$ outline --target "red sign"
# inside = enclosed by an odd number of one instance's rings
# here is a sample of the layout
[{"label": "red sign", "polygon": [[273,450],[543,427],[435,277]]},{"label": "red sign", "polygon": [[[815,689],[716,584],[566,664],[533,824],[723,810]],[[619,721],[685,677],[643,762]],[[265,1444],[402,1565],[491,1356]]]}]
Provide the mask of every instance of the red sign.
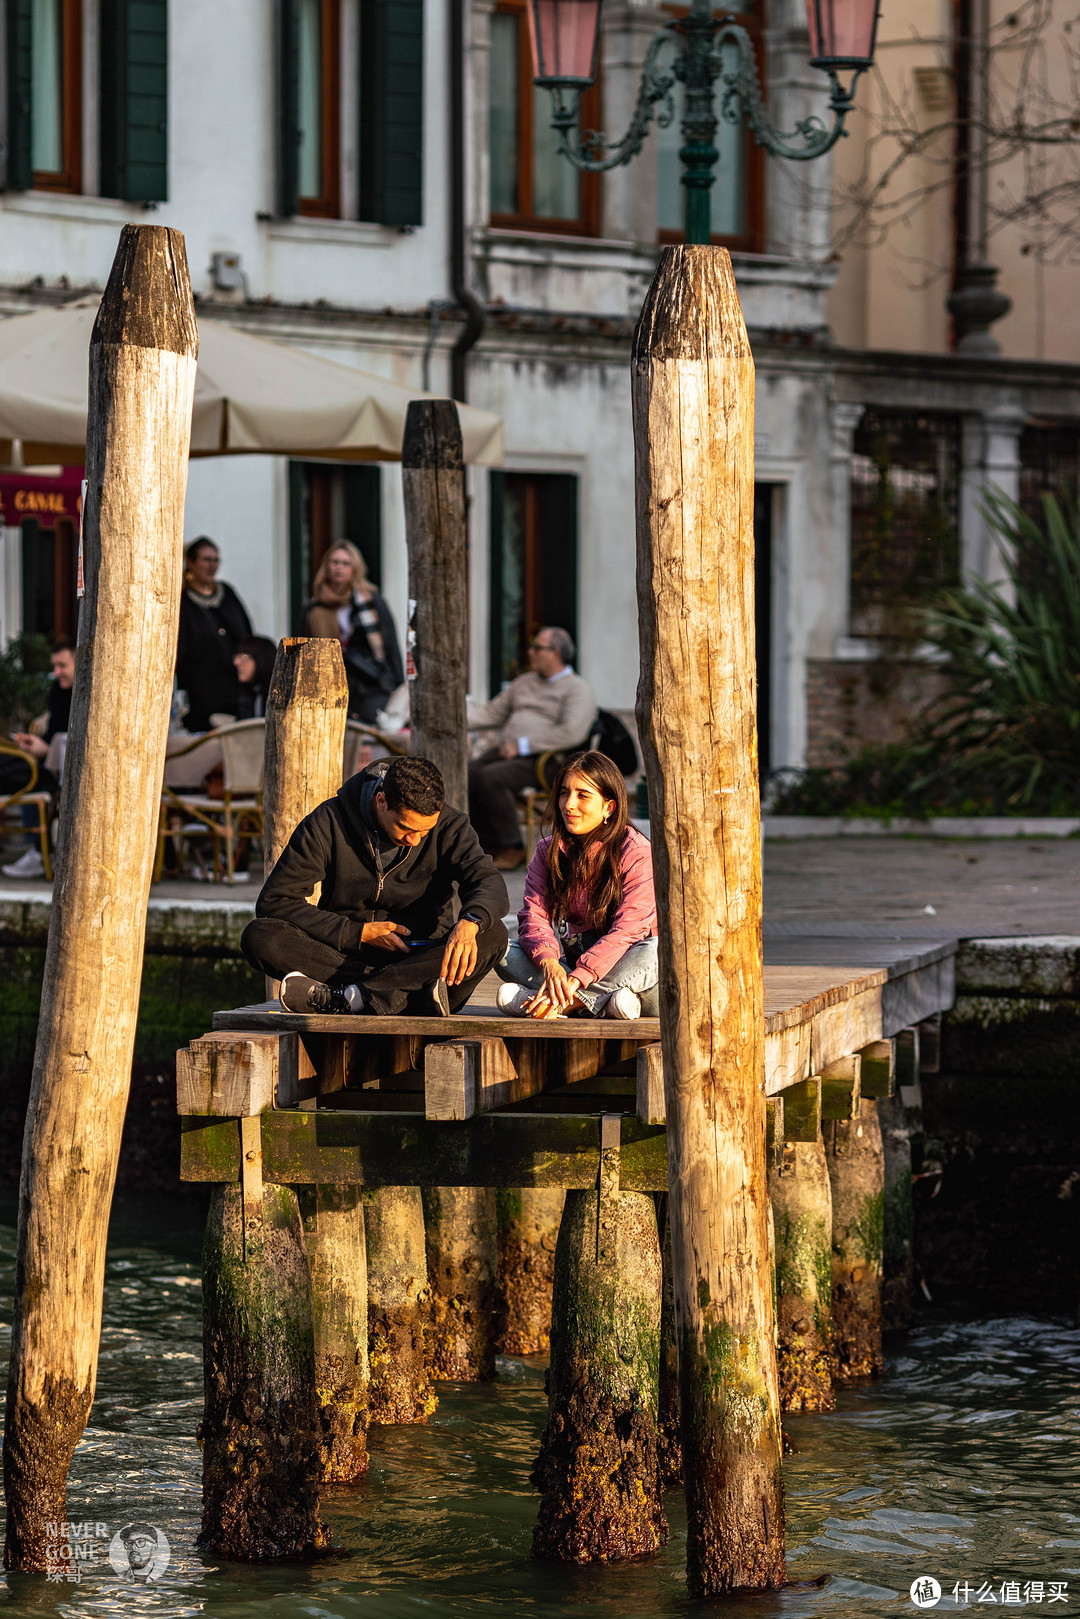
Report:
[{"label": "red sign", "polygon": [[25,519],[34,519],[42,527],[53,528],[58,518],[78,521],[81,514],[81,490],[84,470],[80,467],[65,467],[57,477],[17,473],[0,474],[0,525],[18,527]]}]

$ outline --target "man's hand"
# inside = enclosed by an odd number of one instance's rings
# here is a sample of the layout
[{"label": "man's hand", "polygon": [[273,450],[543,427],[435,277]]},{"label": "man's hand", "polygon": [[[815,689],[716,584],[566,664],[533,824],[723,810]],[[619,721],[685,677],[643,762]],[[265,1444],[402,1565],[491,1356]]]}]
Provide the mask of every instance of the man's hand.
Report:
[{"label": "man's hand", "polygon": [[509,760],[519,757],[519,751],[517,745],[512,742],[505,742],[499,746],[499,756],[503,759]]},{"label": "man's hand", "polygon": [[478,923],[463,918],[459,920],[447,938],[439,975],[450,987],[460,984],[475,970],[478,956],[476,941],[479,930]]},{"label": "man's hand", "polygon": [[410,931],[406,926],[388,920],[365,923],[362,928],[361,943],[374,946],[390,952],[408,953],[408,945],[403,941]]},{"label": "man's hand", "polygon": [[14,733],[12,739],[21,750],[39,759],[44,759],[48,751],[48,745],[40,738],[28,733]]}]

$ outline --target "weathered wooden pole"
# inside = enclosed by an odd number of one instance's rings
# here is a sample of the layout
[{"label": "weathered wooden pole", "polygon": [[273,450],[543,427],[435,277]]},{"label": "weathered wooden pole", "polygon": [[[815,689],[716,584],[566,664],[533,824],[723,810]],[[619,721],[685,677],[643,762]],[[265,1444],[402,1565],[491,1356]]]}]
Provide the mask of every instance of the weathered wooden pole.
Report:
[{"label": "weathered wooden pole", "polygon": [[784,1149],[782,1165],[769,1171],[769,1186],[775,1223],[778,1332],[778,1365],[781,1408],[786,1411],[827,1411],[835,1409],[831,1364],[832,1238],[831,1187],[824,1146],[819,1133],[814,1142],[792,1142]]},{"label": "weathered wooden pole", "polygon": [[351,1482],[366,1475],[368,1468],[367,1435],[369,1387],[365,1228],[358,1186],[323,1185],[301,1188],[300,1204],[310,1265],[315,1365],[315,1393],[320,1425],[320,1478],[325,1482]]},{"label": "weathered wooden pole", "polygon": [[428,1349],[430,1309],[424,1221],[420,1187],[385,1187],[364,1203],[367,1249],[370,1386],[369,1417],[373,1424],[423,1424],[435,1412],[438,1401],[430,1380]]},{"label": "weathered wooden pole", "polygon": [[[468,680],[467,521],[462,437],[456,404],[448,399],[413,401],[408,408],[402,448],[402,462],[410,600],[415,603],[413,613],[415,678],[410,682],[410,751],[434,762],[444,778],[447,801],[458,808],[467,805],[466,693]],[[432,1350],[436,1376],[483,1381],[494,1377],[494,1278],[497,1265],[496,1234],[492,1193],[478,1188],[436,1188],[425,1195],[432,1311]]]},{"label": "weathered wooden pole", "polygon": [[218,1556],[238,1561],[269,1561],[306,1556],[327,1546],[332,1537],[318,1515],[322,1435],[315,1393],[315,1357],[311,1280],[295,1193],[289,1186],[262,1184],[260,1162],[246,1187],[216,1186],[211,1199],[203,1251],[204,1375],[205,1406],[199,1437],[203,1454],[203,1511],[199,1545]]},{"label": "weathered wooden pole", "polygon": [[662,1276],[653,1196],[618,1192],[617,1178],[613,1189],[568,1192],[556,1250],[549,1380],[549,1417],[531,1479],[542,1495],[532,1549],[537,1556],[580,1563],[637,1557],[657,1552],[667,1541],[658,1448],[659,1350]]},{"label": "weathered wooden pole", "polygon": [[499,1332],[498,1351],[513,1356],[543,1354],[549,1349],[555,1250],[565,1197],[563,1190],[524,1188],[497,1191],[498,1247],[498,1275],[497,1279]]},{"label": "weathered wooden pole", "polygon": [[457,408],[452,399],[414,400],[408,407],[402,447],[402,461],[410,598],[415,604],[413,616],[415,678],[410,683],[411,752],[433,761],[443,775],[448,803],[461,807],[467,803],[467,767],[466,693],[468,680],[467,525],[462,438]]},{"label": "weathered wooden pole", "polygon": [[263,803],[266,872],[270,872],[299,822],[321,803],[334,796],[341,787],[348,693],[340,643],[334,638],[289,638],[280,643],[266,706],[266,730]]},{"label": "weathered wooden pole", "polygon": [[636,713],[647,769],[660,930],[660,1000],[684,1473],[688,1510],[688,1586],[693,1596],[781,1584],[785,1573],[781,1443],[771,1280],[768,1261],[760,848],[754,644],[754,369],[728,255],[721,247],[678,246],[663,251],[633,341],[632,382],[636,461],[640,678]]},{"label": "weathered wooden pole", "polygon": [[[304,1201],[303,1224],[311,1271],[317,1403],[321,1430],[320,1477],[328,1483],[362,1478],[367,1470],[366,1434],[368,1393],[367,1330],[367,1286],[363,1215],[356,1189],[319,1187]],[[290,638],[280,644],[268,695],[264,777],[264,842],[267,871],[275,864],[297,825],[320,804],[336,794],[341,785],[348,696],[341,646],[333,638]]]},{"label": "weathered wooden pole", "polygon": [[431,1291],[432,1372],[436,1379],[491,1380],[495,1377],[496,1274],[494,1261],[497,1248],[495,1189],[430,1187],[423,1190],[429,1284]]},{"label": "weathered wooden pole", "polygon": [[198,339],[182,234],[163,227],[125,225],[91,337],[83,537],[85,577],[51,919],[32,1085],[24,1136],[12,1342],[4,1449],[7,1568],[40,1571],[46,1567],[46,1524],[65,1521],[67,1469],[91,1407],[95,1385],[107,1227],[128,1092],[176,648],[182,565],[183,514]]},{"label": "weathered wooden pole", "polygon": [[832,1313],[834,1376],[839,1381],[880,1374],[883,1369],[881,1310],[884,1180],[884,1160],[877,1101],[863,1099],[857,1119],[823,1125],[833,1206],[832,1261],[833,1292]]},{"label": "weathered wooden pole", "polygon": [[[363,1228],[357,1193],[350,1188],[307,1188],[303,1216],[293,1188],[262,1183],[258,1117],[242,1121],[243,1185],[221,1188],[210,1202],[203,1254],[205,1412],[200,1431],[203,1453],[203,1516],[200,1545],[220,1556],[248,1562],[305,1556],[326,1546],[330,1536],[319,1516],[319,1482],[356,1479],[366,1473],[367,1321]],[[281,643],[268,696],[264,777],[264,849],[268,871],[277,860],[299,821],[340,787],[348,693],[340,647],[334,640],[296,639]]]}]

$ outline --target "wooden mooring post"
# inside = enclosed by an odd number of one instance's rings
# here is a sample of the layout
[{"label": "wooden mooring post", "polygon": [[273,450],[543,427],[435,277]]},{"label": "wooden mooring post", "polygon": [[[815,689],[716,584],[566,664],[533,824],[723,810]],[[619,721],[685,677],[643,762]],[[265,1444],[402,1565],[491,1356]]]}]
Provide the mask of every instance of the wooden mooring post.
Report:
[{"label": "wooden mooring post", "polygon": [[663,252],[634,337],[632,378],[636,465],[640,678],[637,713],[648,778],[660,931],[660,999],[684,1474],[688,1511],[688,1587],[694,1597],[782,1583],[785,1571],[781,1444],[768,1235],[758,767],[755,723],[753,485],[754,369],[727,251],[719,247],[679,246]]},{"label": "wooden mooring post", "polygon": [[[448,399],[413,401],[408,408],[402,448],[403,483],[416,676],[410,682],[411,752],[431,760],[442,773],[449,804],[467,806],[466,690],[468,677],[467,518],[462,436],[456,404]],[[495,1283],[497,1247],[494,1191],[484,1188],[438,1188],[425,1195],[433,1367],[436,1377],[487,1381],[495,1376]]]},{"label": "wooden mooring post", "polygon": [[91,1408],[96,1377],[107,1228],[129,1085],[176,648],[182,565],[183,514],[198,338],[182,235],[164,227],[126,225],[123,231],[91,337],[83,548],[85,581],[51,916],[33,1078],[24,1138],[12,1341],[4,1448],[7,1523],[5,1562],[10,1569],[41,1571],[47,1566],[47,1524],[66,1521],[67,1470]]},{"label": "wooden mooring post", "polygon": [[[279,1048],[297,1036],[284,1036],[265,1054],[272,1070],[249,1093],[245,1104],[209,1093],[202,1110],[242,1112],[242,1185],[220,1189],[211,1201],[204,1244],[204,1325],[203,1516],[200,1544],[221,1556],[245,1561],[304,1556],[324,1546],[330,1538],[319,1516],[318,1482],[356,1479],[367,1472],[367,1311],[362,1217],[356,1188],[310,1189],[303,1210],[291,1186],[263,1184],[260,1109],[277,1102],[277,1070],[287,1060]],[[264,845],[267,868],[272,868],[299,822],[340,787],[348,695],[340,646],[332,639],[294,639],[281,643],[268,696],[264,780]],[[292,1085],[298,1085],[301,1062],[311,1071],[307,1047],[287,1050]],[[190,1066],[200,1070],[206,1060],[200,1054]],[[178,1087],[187,1072],[178,1062]]]},{"label": "wooden mooring post", "polygon": [[555,1252],[565,1195],[561,1190],[522,1188],[497,1193],[498,1255],[497,1289],[500,1338],[497,1347],[501,1353],[512,1355],[545,1354],[550,1344],[551,1307]]},{"label": "wooden mooring post", "polygon": [[833,1205],[832,1259],[833,1285],[832,1313],[834,1374],[838,1381],[879,1374],[883,1369],[881,1299],[884,1199],[884,1157],[877,1101],[864,1099],[857,1119],[838,1121],[823,1126]]},{"label": "wooden mooring post", "polygon": [[832,1213],[831,1184],[819,1127],[813,1141],[794,1141],[784,1145],[779,1166],[769,1170],[769,1186],[775,1222],[779,1389],[783,1411],[828,1411],[836,1408],[832,1380]]},{"label": "wooden mooring post", "polygon": [[556,1250],[549,1380],[549,1415],[532,1480],[542,1494],[532,1550],[538,1556],[579,1563],[630,1558],[657,1552],[667,1541],[658,1440],[661,1262],[653,1196],[618,1191],[618,1150],[609,1153],[615,1167],[602,1163],[599,1190],[568,1192]]}]

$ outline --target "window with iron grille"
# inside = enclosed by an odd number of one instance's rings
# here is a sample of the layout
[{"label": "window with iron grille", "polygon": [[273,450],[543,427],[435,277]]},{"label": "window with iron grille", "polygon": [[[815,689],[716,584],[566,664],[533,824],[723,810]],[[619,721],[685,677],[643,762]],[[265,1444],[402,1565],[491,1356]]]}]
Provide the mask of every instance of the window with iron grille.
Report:
[{"label": "window with iron grille", "polygon": [[926,605],[941,587],[959,581],[958,517],[961,455],[961,420],[959,416],[867,409],[855,434],[851,476],[851,634],[858,636],[908,639],[914,632],[910,608]]}]

